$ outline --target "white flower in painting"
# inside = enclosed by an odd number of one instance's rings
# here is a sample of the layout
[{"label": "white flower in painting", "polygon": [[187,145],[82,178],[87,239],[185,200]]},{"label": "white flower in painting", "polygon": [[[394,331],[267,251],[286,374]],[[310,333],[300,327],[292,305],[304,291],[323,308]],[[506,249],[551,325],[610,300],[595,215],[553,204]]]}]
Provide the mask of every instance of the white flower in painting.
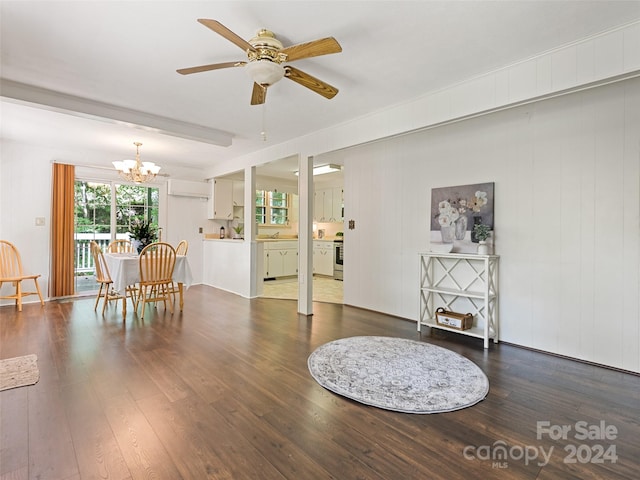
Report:
[{"label": "white flower in painting", "polygon": [[450,212],[452,208],[450,203],[447,201],[443,201],[439,202],[439,211],[441,215],[445,215],[449,212]]},{"label": "white flower in painting", "polygon": [[451,222],[452,224],[450,217],[446,215],[439,215],[438,220],[440,226],[442,227],[446,227],[451,226]]},{"label": "white flower in painting", "polygon": [[474,212],[480,212],[480,209],[488,203],[487,194],[486,192],[479,191],[475,191],[475,199],[471,202],[473,202],[472,208]]},{"label": "white flower in painting", "polygon": [[459,213],[457,208],[452,207],[451,203],[447,201],[440,201],[439,204],[439,210],[438,221],[441,226],[451,226],[459,217]]}]

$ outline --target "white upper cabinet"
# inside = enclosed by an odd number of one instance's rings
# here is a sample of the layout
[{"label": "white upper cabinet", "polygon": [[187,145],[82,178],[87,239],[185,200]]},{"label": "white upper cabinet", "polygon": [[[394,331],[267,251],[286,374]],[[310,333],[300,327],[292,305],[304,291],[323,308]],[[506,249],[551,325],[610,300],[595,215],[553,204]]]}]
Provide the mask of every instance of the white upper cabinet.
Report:
[{"label": "white upper cabinet", "polygon": [[233,220],[233,181],[228,179],[214,179],[211,184],[212,188],[212,193],[209,198],[208,219],[227,220]]},{"label": "white upper cabinet", "polygon": [[344,202],[343,193],[344,190],[343,187],[334,187],[332,190],[332,217],[334,222],[341,222],[344,220],[343,209]]},{"label": "white upper cabinet", "polygon": [[244,206],[244,181],[233,181],[232,189],[233,191],[232,197],[233,201],[233,206]]},{"label": "white upper cabinet", "polygon": [[342,222],[343,220],[342,210],[343,204],[343,187],[335,187],[331,188],[319,189],[315,191],[314,202],[314,220],[317,222],[324,222],[328,223],[333,222]]}]

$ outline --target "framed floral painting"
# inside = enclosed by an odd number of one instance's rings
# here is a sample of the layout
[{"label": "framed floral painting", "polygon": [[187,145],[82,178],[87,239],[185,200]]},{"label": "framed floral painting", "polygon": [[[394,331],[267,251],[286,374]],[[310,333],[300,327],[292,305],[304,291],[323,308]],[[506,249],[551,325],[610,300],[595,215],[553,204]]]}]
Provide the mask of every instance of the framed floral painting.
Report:
[{"label": "framed floral painting", "polygon": [[[432,250],[445,251],[450,251],[458,253],[476,253],[478,241],[473,233],[474,225],[480,223],[487,225],[493,230],[494,224],[494,182],[450,187],[433,188],[431,198],[431,212],[430,225]],[[487,243],[492,244],[492,236],[490,236]]]}]

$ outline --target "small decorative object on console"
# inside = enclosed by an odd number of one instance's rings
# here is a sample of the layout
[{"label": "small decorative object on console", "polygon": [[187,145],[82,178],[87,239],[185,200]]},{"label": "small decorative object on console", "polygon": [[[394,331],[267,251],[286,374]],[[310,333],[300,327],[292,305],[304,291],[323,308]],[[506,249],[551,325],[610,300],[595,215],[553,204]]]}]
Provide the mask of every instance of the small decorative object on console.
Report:
[{"label": "small decorative object on console", "polygon": [[471,313],[463,314],[446,310],[440,306],[436,311],[436,323],[443,326],[460,330],[466,330],[471,328],[473,323],[473,316]]},{"label": "small decorative object on console", "polygon": [[473,231],[479,243],[477,253],[484,255],[489,254],[489,247],[486,242],[491,234],[491,227],[488,225],[482,223],[478,223],[473,226]]}]

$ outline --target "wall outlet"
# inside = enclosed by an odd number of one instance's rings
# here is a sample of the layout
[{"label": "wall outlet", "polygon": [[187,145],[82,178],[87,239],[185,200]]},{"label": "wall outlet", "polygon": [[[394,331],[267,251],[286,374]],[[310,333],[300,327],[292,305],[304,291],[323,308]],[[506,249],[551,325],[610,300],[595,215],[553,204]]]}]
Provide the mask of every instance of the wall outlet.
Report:
[{"label": "wall outlet", "polygon": [[46,222],[45,221],[45,217],[36,217],[35,220],[35,225],[38,226],[45,226]]}]

